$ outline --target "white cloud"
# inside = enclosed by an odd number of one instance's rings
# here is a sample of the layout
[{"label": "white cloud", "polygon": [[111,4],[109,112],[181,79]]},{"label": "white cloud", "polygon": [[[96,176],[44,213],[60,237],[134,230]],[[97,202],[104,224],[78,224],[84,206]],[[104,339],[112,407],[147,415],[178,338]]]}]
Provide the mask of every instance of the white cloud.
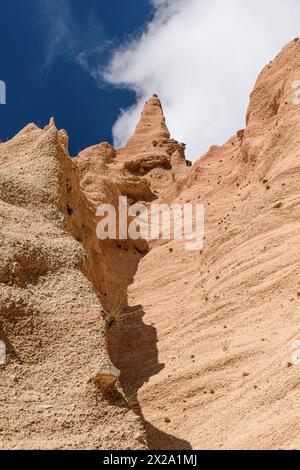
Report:
[{"label": "white cloud", "polygon": [[284,44],[299,34],[300,1],[294,0],[151,0],[156,9],[156,15],[143,35],[115,52],[104,74],[106,81],[117,86],[122,86],[135,90],[138,102],[130,109],[122,112],[114,127],[114,135],[115,145],[122,146],[133,131],[145,100],[153,93],[158,93],[163,103],[168,124],[173,137],[188,144],[188,157],[194,160],[206,151],[211,144],[221,144],[243,126],[249,95],[260,69],[275,56]]}]

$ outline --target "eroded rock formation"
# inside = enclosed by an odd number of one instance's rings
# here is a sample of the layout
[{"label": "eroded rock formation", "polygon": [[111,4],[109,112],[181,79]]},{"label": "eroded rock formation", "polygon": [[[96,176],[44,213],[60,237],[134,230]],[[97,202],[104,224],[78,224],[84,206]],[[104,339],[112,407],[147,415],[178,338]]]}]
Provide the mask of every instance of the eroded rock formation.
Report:
[{"label": "eroded rock formation", "polygon": [[[123,149],[114,150],[107,142],[86,149],[73,159],[69,158],[67,132],[57,130],[53,119],[44,130],[30,124],[9,142],[0,144],[0,338],[8,348],[7,365],[0,368],[0,448],[78,448],[233,449],[299,449],[299,369],[291,363],[292,343],[299,338],[299,246],[299,175],[300,107],[295,104],[293,82],[300,79],[300,42],[295,40],[284,48],[280,55],[261,72],[251,97],[246,127],[221,147],[215,146],[190,169],[185,159],[183,144],[171,139],[158,97],[154,96],[147,102],[136,131]],[[138,202],[203,202],[206,209],[205,248],[200,252],[186,252],[184,241],[154,242],[149,246],[145,241],[99,240],[96,235],[96,207],[103,203],[118,205],[119,195],[127,195],[129,205]]]}]

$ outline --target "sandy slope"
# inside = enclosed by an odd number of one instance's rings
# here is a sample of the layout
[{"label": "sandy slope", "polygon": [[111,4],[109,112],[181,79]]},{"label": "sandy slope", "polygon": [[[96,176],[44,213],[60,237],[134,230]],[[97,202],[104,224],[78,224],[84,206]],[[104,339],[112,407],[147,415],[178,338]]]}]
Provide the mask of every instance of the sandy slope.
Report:
[{"label": "sandy slope", "polygon": [[212,147],[207,155],[193,167],[178,200],[184,202],[200,200],[206,207],[206,238],[203,253],[187,253],[180,241],[157,246],[141,261],[134,283],[130,288],[130,304],[139,308],[138,321],[130,321],[130,337],[138,339],[125,345],[119,365],[123,371],[124,387],[137,388],[139,406],[146,421],[150,446],[156,448],[233,449],[292,449],[300,447],[300,401],[299,366],[290,366],[292,342],[300,338],[299,325],[300,299],[300,183],[300,107],[293,104],[292,82],[300,77],[300,41],[294,41],[261,73],[251,98],[245,133],[233,138],[222,147]]}]

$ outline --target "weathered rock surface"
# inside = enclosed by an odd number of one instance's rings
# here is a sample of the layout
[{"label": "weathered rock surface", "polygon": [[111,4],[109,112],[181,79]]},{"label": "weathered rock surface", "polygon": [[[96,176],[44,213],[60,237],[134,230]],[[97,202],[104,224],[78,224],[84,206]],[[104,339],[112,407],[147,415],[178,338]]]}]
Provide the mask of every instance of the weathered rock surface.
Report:
[{"label": "weathered rock surface", "polygon": [[0,369],[0,448],[10,449],[113,448],[143,448],[145,444],[144,432],[140,421],[129,408],[125,398],[116,389],[109,398],[103,396],[101,388],[90,382],[96,371],[102,371],[105,363],[105,373],[117,375],[108,355],[106,344],[105,324],[99,290],[89,281],[93,279],[90,266],[92,257],[100,258],[94,238],[94,212],[80,187],[76,165],[66,153],[66,133],[57,131],[53,121],[45,130],[30,124],[12,140],[0,146],[0,339],[6,344],[7,352],[6,365]]}]

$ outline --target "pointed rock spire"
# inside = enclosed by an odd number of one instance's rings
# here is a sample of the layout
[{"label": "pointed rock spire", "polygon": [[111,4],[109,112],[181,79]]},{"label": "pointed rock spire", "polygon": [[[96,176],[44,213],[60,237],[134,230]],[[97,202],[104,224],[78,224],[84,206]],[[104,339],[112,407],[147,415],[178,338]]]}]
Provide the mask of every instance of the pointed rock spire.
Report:
[{"label": "pointed rock spire", "polygon": [[56,127],[56,125],[54,117],[51,117],[49,121],[49,127]]},{"label": "pointed rock spire", "polygon": [[152,97],[146,102],[138,124],[133,135],[128,141],[124,148],[117,150],[117,155],[116,162],[122,164],[126,170],[136,175],[145,175],[157,168],[166,169],[171,170],[174,166],[174,175],[179,172],[182,173],[182,168],[187,169],[187,164],[185,158],[185,145],[178,142],[171,138],[166,122],[160,100],[157,95],[152,95]]},{"label": "pointed rock spire", "polygon": [[145,104],[140,120],[132,137],[128,141],[125,147],[126,151],[134,150],[135,154],[148,148],[154,146],[163,140],[170,139],[170,133],[167,127],[161,103],[157,95],[153,95]]}]

